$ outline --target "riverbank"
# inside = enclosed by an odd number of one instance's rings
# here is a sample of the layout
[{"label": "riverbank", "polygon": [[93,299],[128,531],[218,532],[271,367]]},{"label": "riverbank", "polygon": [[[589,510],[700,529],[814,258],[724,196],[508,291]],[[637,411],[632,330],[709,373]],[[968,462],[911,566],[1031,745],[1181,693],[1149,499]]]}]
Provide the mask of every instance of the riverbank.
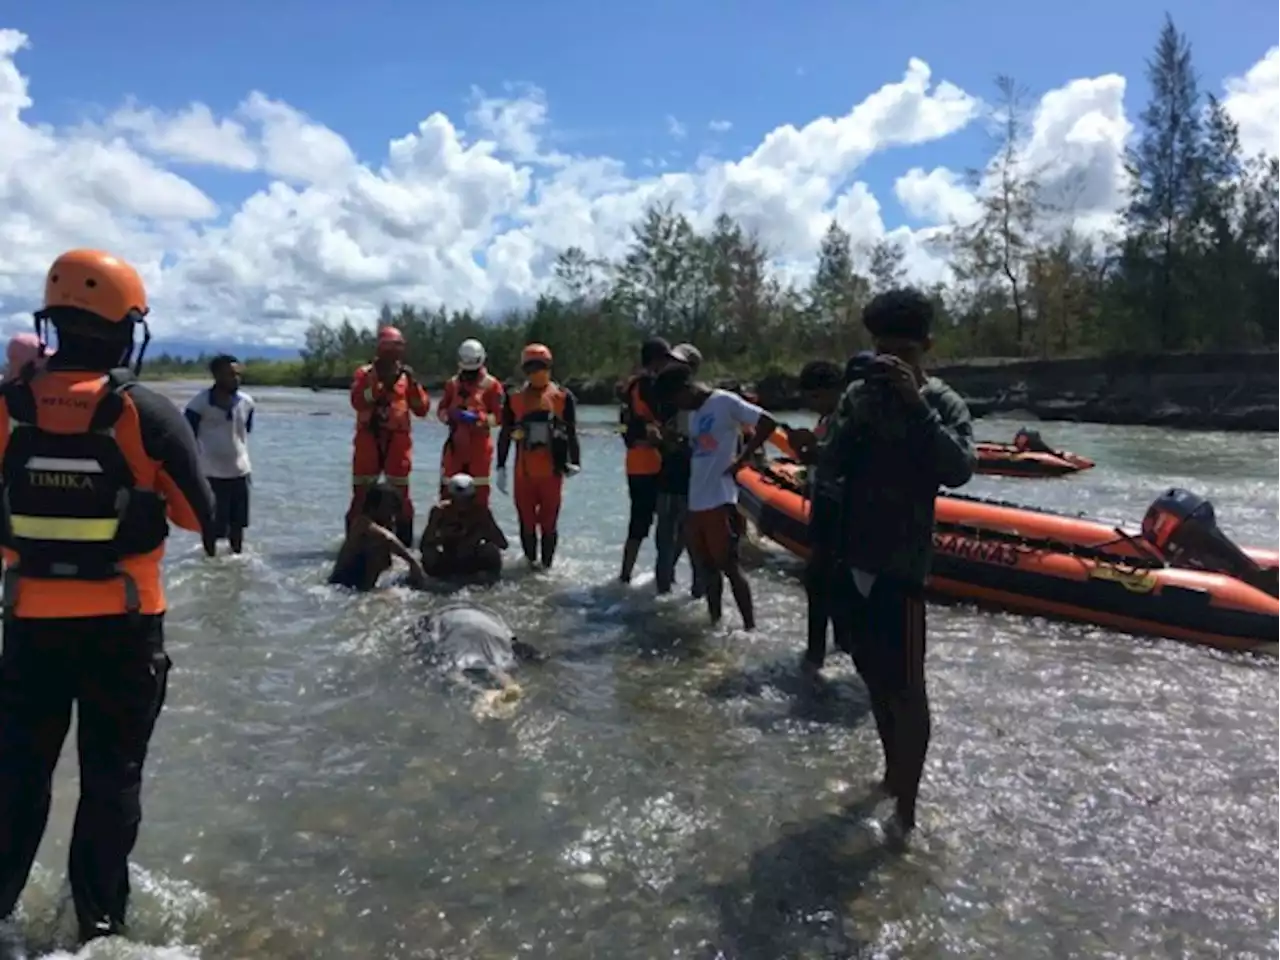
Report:
[{"label": "riverbank", "polygon": [[[999,414],[1021,416],[1029,420],[1088,422],[1215,430],[1276,432],[1280,427],[1280,356],[1268,353],[1132,355],[1051,360],[992,360],[943,365],[931,370],[964,396],[975,417]],[[803,405],[795,375],[771,375],[752,382],[724,379],[716,382],[719,387],[752,391],[766,408],[776,411],[797,410]],[[601,379],[568,379],[564,382],[584,404],[605,405],[616,401],[617,380]],[[313,389],[347,389],[346,379],[333,379],[313,385]],[[443,383],[427,381],[428,389],[437,395]]]}]

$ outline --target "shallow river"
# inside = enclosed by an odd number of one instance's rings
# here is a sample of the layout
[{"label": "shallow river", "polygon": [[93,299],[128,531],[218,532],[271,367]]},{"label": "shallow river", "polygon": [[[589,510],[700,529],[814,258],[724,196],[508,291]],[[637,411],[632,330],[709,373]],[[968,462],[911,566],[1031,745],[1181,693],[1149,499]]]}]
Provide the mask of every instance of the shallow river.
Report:
[{"label": "shallow river", "polygon": [[[613,584],[625,521],[620,442],[607,428],[612,410],[588,409],[583,474],[569,483],[558,565],[549,575],[520,572],[476,595],[553,658],[523,673],[524,696],[506,716],[487,714],[420,664],[406,628],[442,597],[393,589],[358,598],[325,586],[347,499],[351,421],[343,395],[262,390],[255,437],[253,523],[245,556],[207,561],[189,534],[171,539],[169,639],[175,667],[149,762],[142,838],[135,852],[134,937],[145,945],[99,944],[82,957],[327,958],[882,958],[1277,957],[1277,676],[1274,662],[963,607],[932,607],[929,672],[936,728],[922,795],[922,834],[906,857],[887,856],[865,824],[863,802],[880,760],[863,690],[845,659],[832,654],[826,694],[805,694],[794,667],[803,642],[804,597],[788,557],[768,547],[750,565],[761,629],[744,635],[728,601],[725,629],[711,630],[703,609],[682,595],[658,601],[648,574],[629,589]],[[1223,526],[1243,544],[1277,543],[1277,438],[1047,423],[1046,439],[1097,459],[1099,467],[1078,478],[1041,481],[979,478],[967,490],[1111,517],[1137,518],[1160,487],[1178,483],[1211,495]],[[70,749],[59,770],[53,820],[24,901],[26,931],[45,951],[69,942],[62,872],[77,783]],[[442,428],[418,426],[417,503],[430,502]],[[1018,424],[985,420],[980,437],[1007,438]],[[513,509],[502,497],[497,516],[513,536]],[[166,384],[166,392],[184,402],[195,385]]]}]

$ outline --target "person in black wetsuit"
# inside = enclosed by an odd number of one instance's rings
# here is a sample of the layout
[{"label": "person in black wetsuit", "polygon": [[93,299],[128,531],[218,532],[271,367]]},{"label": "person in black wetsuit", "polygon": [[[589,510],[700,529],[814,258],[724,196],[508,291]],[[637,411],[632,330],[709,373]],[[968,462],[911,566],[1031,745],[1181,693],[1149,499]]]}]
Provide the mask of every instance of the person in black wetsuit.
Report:
[{"label": "person in black wetsuit", "polygon": [[827,644],[827,625],[831,622],[839,647],[846,649],[849,645],[847,636],[848,618],[841,616],[843,608],[838,601],[841,593],[847,594],[852,587],[846,572],[839,562],[838,538],[839,517],[823,508],[829,501],[812,501],[812,491],[819,482],[819,449],[826,436],[829,423],[843,395],[846,383],[843,369],[833,361],[815,360],[805,365],[799,376],[799,386],[806,407],[820,416],[814,429],[793,428],[788,430],[788,440],[799,460],[807,466],[811,506],[809,526],[810,559],[806,569],[805,582],[808,601],[808,643],[801,669],[814,676],[824,664]]},{"label": "person in black wetsuit", "polygon": [[391,567],[393,555],[404,560],[409,567],[409,585],[419,586],[425,583],[426,575],[419,561],[393,531],[401,508],[400,492],[386,484],[378,484],[368,489],[358,515],[354,517],[338,556],[328,582],[333,585],[349,587],[361,592],[374,589],[381,574]]}]

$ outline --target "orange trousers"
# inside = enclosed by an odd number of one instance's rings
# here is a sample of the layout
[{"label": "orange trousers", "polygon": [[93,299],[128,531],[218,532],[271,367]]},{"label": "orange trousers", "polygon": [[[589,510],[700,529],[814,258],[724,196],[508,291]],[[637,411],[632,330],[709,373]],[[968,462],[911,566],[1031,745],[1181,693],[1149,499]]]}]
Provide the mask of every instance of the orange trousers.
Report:
[{"label": "orange trousers", "polygon": [[412,468],[412,436],[406,432],[383,433],[379,435],[367,430],[356,433],[353,445],[352,478],[353,496],[347,516],[349,522],[361,511],[367,490],[378,483],[381,476],[385,475],[387,483],[398,490],[402,498],[401,521],[412,523],[414,512],[410,489],[410,476]]},{"label": "orange trousers", "polygon": [[555,533],[561,505],[564,477],[557,474],[546,476],[529,476],[517,468],[514,479],[513,497],[520,528],[524,531],[538,530],[542,536]]},{"label": "orange trousers", "polygon": [[462,437],[455,434],[446,440],[442,448],[441,471],[441,497],[447,496],[446,481],[456,473],[465,473],[471,476],[475,482],[476,500],[482,505],[489,506],[491,481],[490,475],[493,456],[493,444],[487,435],[479,437]]}]

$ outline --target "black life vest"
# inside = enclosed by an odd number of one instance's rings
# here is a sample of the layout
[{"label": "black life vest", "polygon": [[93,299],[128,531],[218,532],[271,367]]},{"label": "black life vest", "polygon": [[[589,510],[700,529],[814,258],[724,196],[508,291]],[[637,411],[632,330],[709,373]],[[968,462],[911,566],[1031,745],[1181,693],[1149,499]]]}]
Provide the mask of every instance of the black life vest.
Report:
[{"label": "black life vest", "polygon": [[149,553],[164,544],[168,531],[164,499],[158,492],[138,489],[133,471],[114,433],[125,408],[127,392],[137,384],[133,374],[123,367],[102,376],[96,405],[83,432],[58,433],[41,426],[40,408],[31,380],[23,377],[0,388],[11,422],[11,434],[0,468],[2,522],[0,526],[0,543],[18,553],[18,562],[5,572],[5,607],[10,611],[17,579],[109,580],[123,576],[126,581],[126,609],[137,610],[136,587],[119,566],[123,558]]}]

